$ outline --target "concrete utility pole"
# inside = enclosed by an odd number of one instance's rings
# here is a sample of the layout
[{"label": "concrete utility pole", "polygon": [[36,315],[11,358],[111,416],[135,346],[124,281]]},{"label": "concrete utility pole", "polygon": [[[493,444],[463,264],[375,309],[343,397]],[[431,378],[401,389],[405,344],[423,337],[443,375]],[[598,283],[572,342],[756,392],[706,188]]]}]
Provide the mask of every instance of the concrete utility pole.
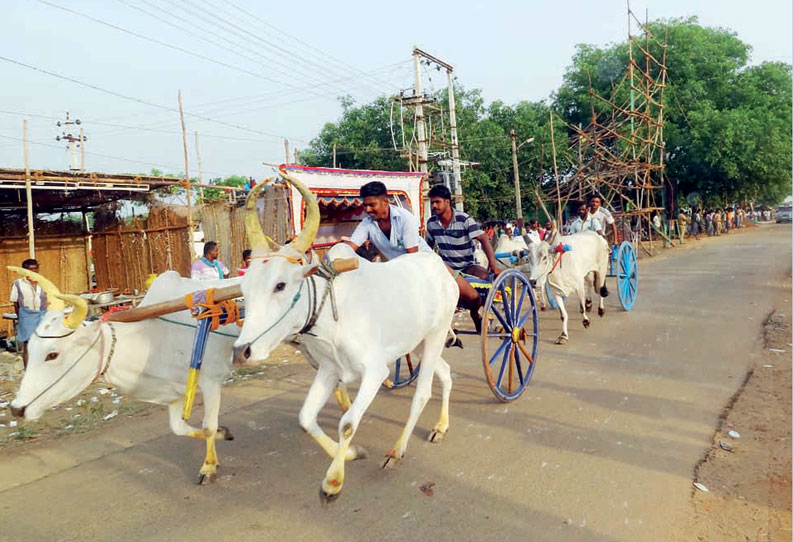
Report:
[{"label": "concrete utility pole", "polygon": [[23,147],[25,171],[25,180],[28,232],[29,258],[35,258],[35,241],[34,236],[33,207],[29,161],[28,128],[28,120],[23,118]]},{"label": "concrete utility pole", "polygon": [[516,198],[516,211],[518,226],[519,228],[523,228],[523,217],[521,196],[520,187],[518,167],[517,154],[518,149],[525,144],[531,143],[534,141],[534,137],[528,139],[516,146],[516,134],[514,129],[510,129],[510,135],[512,147],[512,154],[514,174],[514,183]]},{"label": "concrete utility pole", "polygon": [[86,172],[85,165],[85,140],[84,131],[82,127],[80,129],[80,139],[81,159],[81,163],[80,168],[81,172]]},{"label": "concrete utility pole", "polygon": [[421,51],[415,48],[413,53],[415,72],[415,80],[414,95],[416,99],[417,142],[419,149],[419,171],[425,173],[428,171],[427,160],[428,162],[428,148],[425,129],[425,118],[423,112],[421,82],[420,61]]},{"label": "concrete utility pole", "polygon": [[512,155],[514,174],[514,183],[516,202],[516,213],[519,230],[523,228],[523,218],[521,198],[519,178],[517,155],[516,134],[514,129],[510,129],[510,134],[512,149]]},{"label": "concrete utility pole", "polygon": [[451,149],[453,164],[453,171],[455,190],[455,206],[458,211],[463,211],[463,202],[462,185],[460,171],[459,149],[456,120],[455,98],[454,89],[454,79],[452,75],[452,68],[447,69],[448,85],[448,92],[450,123],[451,145]]},{"label": "concrete utility pole", "polygon": [[285,150],[285,164],[289,164],[290,162],[290,149],[289,140],[285,138],[284,140]]},{"label": "concrete utility pole", "polygon": [[65,122],[57,121],[56,126],[65,128],[61,135],[56,136],[56,141],[64,140],[68,143],[68,147],[70,154],[70,171],[75,172],[82,171],[78,163],[77,150],[78,142],[82,146],[83,141],[86,139],[81,130],[80,136],[78,137],[73,134],[74,126],[82,124],[79,119],[72,120],[67,111]]},{"label": "concrete utility pole", "polygon": [[334,170],[336,167],[337,169],[336,150],[336,142],[335,144],[334,142],[332,151],[333,155],[332,162]]}]

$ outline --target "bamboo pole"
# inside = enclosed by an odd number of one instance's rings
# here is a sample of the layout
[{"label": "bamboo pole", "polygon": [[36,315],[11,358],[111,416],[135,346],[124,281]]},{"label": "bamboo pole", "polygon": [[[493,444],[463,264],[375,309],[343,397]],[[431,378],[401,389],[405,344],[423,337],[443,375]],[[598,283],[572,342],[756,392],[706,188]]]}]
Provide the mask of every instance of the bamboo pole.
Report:
[{"label": "bamboo pole", "polygon": [[25,181],[28,234],[29,258],[35,258],[35,240],[33,214],[33,207],[29,159],[28,126],[28,121],[25,117],[23,120],[23,147],[25,171]]},{"label": "bamboo pole", "polygon": [[185,170],[185,176],[184,187],[186,191],[187,209],[188,214],[187,218],[189,238],[189,245],[188,249],[192,260],[194,255],[193,244],[193,224],[192,193],[190,183],[187,139],[184,119],[181,89],[178,93],[178,101],[181,127],[183,143],[184,160]]},{"label": "bamboo pole", "polygon": [[553,167],[554,171],[557,194],[557,214],[558,220],[562,221],[560,190],[559,179],[556,155],[556,150],[554,134],[553,113],[550,109],[550,127],[552,150]]}]

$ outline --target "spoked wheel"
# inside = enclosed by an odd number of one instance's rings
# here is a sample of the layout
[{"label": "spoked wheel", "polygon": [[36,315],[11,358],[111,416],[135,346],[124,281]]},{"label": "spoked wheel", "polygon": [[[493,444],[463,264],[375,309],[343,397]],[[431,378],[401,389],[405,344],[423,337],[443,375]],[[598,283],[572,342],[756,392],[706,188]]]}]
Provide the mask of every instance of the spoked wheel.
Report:
[{"label": "spoked wheel", "polygon": [[484,326],[481,334],[482,346],[482,357],[486,379],[493,393],[500,401],[509,402],[519,397],[531,379],[536,364],[539,339],[537,306],[533,290],[528,280],[521,272],[509,270],[501,273],[493,284],[484,308],[484,317],[492,317],[494,321],[490,329]]},{"label": "spoked wheel", "polygon": [[628,241],[624,241],[620,246],[618,250],[617,261],[617,281],[619,301],[624,310],[628,311],[632,309],[636,300],[638,288],[638,271],[636,254],[632,245]]},{"label": "spoked wheel", "polygon": [[397,359],[391,377],[383,382],[383,386],[389,389],[398,389],[406,386],[415,380],[418,375],[420,362],[417,359],[415,364],[410,353]]}]

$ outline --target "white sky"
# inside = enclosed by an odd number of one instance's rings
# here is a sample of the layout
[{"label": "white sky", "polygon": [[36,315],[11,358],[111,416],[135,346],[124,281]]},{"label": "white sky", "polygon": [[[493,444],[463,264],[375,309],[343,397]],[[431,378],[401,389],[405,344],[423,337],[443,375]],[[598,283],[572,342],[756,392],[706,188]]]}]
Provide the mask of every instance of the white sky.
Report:
[{"label": "white sky", "polygon": [[[229,126],[188,116],[191,175],[197,171],[192,132],[198,130],[204,178],[236,173],[261,178],[268,170],[260,163],[284,161],[283,136],[303,148],[325,123],[338,119],[338,95],[350,93],[360,102],[413,85],[411,51],[414,44],[453,65],[459,80],[466,88],[482,88],[486,99],[513,103],[523,99],[544,99],[559,86],[577,43],[605,44],[624,39],[627,32],[625,0],[426,2],[420,24],[412,23],[405,3],[376,8],[374,2],[260,2],[248,0],[4,0],[0,26],[0,56],[154,104],[175,108],[178,89],[183,90],[185,111],[234,125]],[[87,136],[87,170],[113,172],[146,172],[153,167],[176,173],[184,170],[178,114],[74,84],[0,59],[3,101],[0,105],[0,166],[23,167],[22,117],[8,111],[29,114],[32,169],[68,169],[69,160],[64,144],[55,141],[55,121],[67,112],[82,120]],[[788,0],[657,0],[632,3],[635,14],[649,10],[650,18],[698,16],[702,25],[729,27],[753,47],[753,62],[772,60],[791,62],[792,8]],[[58,5],[201,56],[195,57],[47,5]],[[445,86],[443,74],[432,71],[423,80],[430,89]],[[99,122],[136,127],[117,128]]]}]

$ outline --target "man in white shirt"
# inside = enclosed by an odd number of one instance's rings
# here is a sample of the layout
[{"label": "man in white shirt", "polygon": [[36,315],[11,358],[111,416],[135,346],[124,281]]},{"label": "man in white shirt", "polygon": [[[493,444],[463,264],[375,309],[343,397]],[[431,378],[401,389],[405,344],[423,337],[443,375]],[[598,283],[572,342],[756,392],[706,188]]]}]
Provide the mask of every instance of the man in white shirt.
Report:
[{"label": "man in white shirt", "polygon": [[[23,277],[14,281],[11,288],[10,301],[14,304],[14,308],[17,315],[17,342],[22,351],[23,363],[26,370],[28,358],[27,343],[37,327],[46,310],[47,302],[46,295],[39,284],[27,277]],[[22,267],[36,273],[39,273],[39,265],[36,259],[27,259],[22,263]]]},{"label": "man in white shirt", "polygon": [[526,234],[529,239],[533,242],[539,243],[541,241],[541,237],[539,231],[539,225],[537,219],[530,219],[526,227]]},{"label": "man in white shirt", "polygon": [[434,253],[419,235],[419,222],[410,212],[402,208],[389,204],[385,185],[379,181],[373,181],[362,186],[360,190],[360,194],[367,216],[356,228],[346,243],[357,251],[368,239],[386,260],[391,260],[404,254],[422,252]]},{"label": "man in white shirt", "polygon": [[583,229],[595,231],[609,240],[609,236],[607,236],[607,226],[610,226],[611,240],[611,244],[616,246],[618,238],[617,230],[614,219],[609,211],[601,206],[601,199],[599,195],[595,195],[590,198],[589,213]]},{"label": "man in white shirt", "polygon": [[588,207],[584,202],[580,202],[577,208],[577,212],[578,216],[569,224],[568,229],[568,234],[575,234],[584,231],[584,226],[589,214]]}]

